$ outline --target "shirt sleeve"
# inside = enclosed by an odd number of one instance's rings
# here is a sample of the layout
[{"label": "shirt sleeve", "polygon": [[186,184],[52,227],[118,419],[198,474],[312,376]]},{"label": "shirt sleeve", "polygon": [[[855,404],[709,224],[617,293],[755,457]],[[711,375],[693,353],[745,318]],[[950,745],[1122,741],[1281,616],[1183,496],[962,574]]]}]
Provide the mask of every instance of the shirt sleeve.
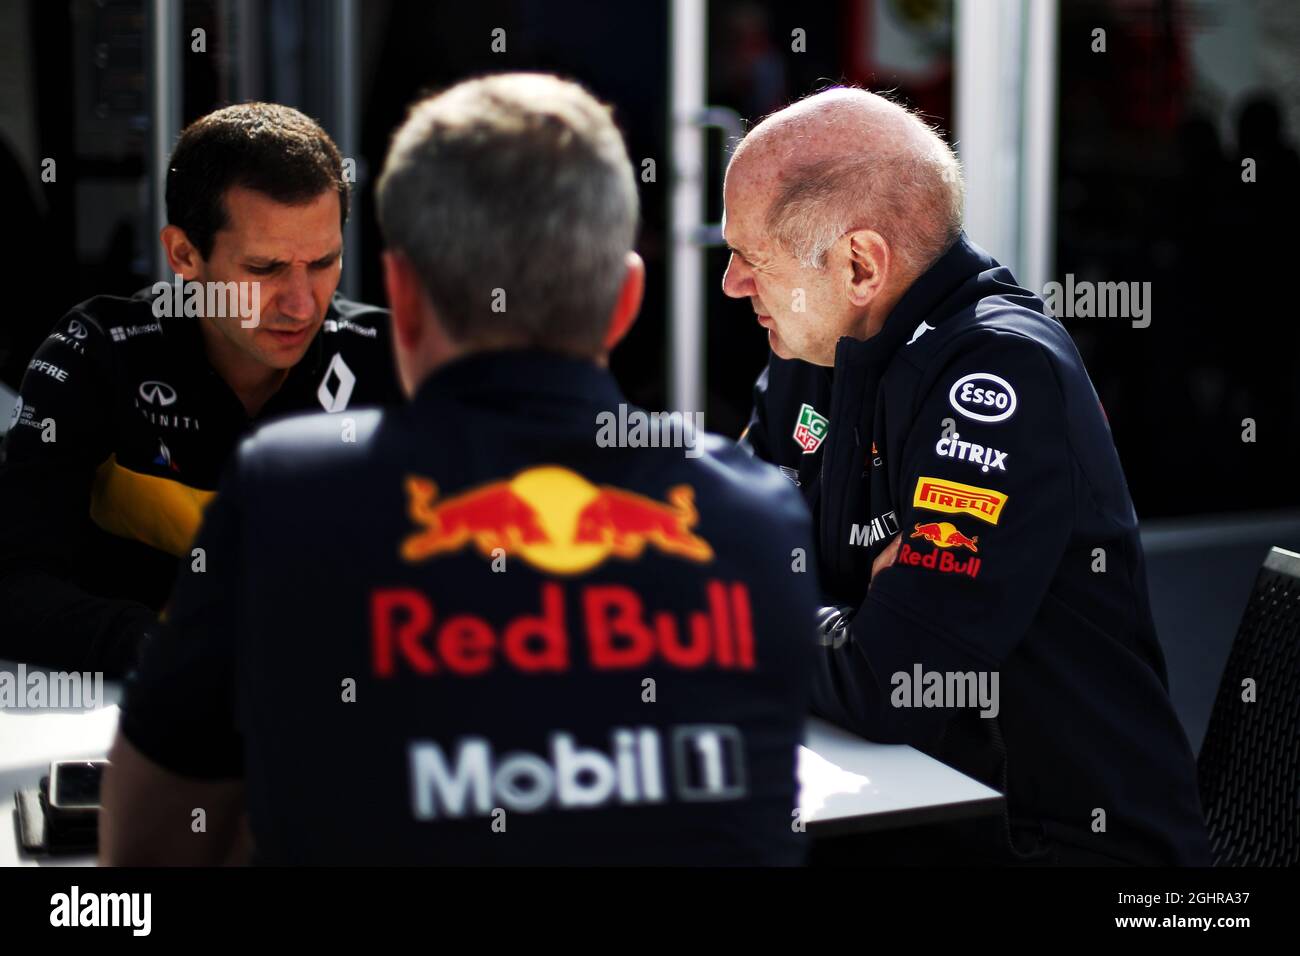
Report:
[{"label": "shirt sleeve", "polygon": [[144,755],[165,769],[182,776],[207,779],[237,778],[243,775],[243,739],[235,717],[235,648],[238,624],[238,572],[244,533],[238,460],[227,471],[216,496],[208,506],[196,541],[197,555],[181,565],[170,604],[156,633],[144,646],[136,672],[128,679],[120,726],[121,733]]},{"label": "shirt sleeve", "polygon": [[1013,333],[996,333],[952,362],[925,392],[904,449],[895,501],[902,543],[896,563],[878,573],[851,623],[849,639],[836,647],[820,647],[815,677],[814,710],[872,739],[933,747],[956,712],[937,706],[895,706],[894,697],[911,689],[917,675],[996,672],[1026,634],[1063,556],[1074,524],[1075,498],[1062,392],[1047,358],[1036,344]]},{"label": "shirt sleeve", "polygon": [[59,323],[28,364],[5,442],[5,462],[0,468],[0,657],[48,666],[120,674],[134,662],[137,646],[155,617],[151,609],[137,602],[99,598],[71,583],[73,558],[82,541],[95,469],[109,456],[112,448],[112,425],[108,395],[112,386],[110,346],[93,320],[74,312]]}]

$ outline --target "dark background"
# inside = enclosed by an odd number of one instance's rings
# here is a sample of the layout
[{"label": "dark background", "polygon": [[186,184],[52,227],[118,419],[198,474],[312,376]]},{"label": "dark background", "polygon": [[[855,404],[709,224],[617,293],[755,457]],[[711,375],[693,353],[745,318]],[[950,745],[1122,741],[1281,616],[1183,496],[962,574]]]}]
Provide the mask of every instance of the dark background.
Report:
[{"label": "dark background", "polygon": [[[1294,307],[1285,291],[1294,242],[1279,227],[1297,211],[1296,81],[1270,81],[1288,44],[1275,33],[1279,15],[1300,35],[1300,7],[1263,3],[1066,0],[1061,9],[1056,278],[1153,282],[1153,325],[1138,331],[1124,322],[1068,320],[1110,419],[1140,515],[1149,518],[1289,507],[1297,500],[1288,473],[1300,424],[1300,352]],[[0,318],[3,375],[11,386],[47,327],[74,303],[99,292],[128,293],[151,282],[146,147],[149,126],[144,3],[140,0],[2,0],[0,188],[14,243],[8,256],[8,307]],[[634,161],[654,157],[659,181],[640,184],[644,218],[639,244],[650,278],[640,322],[611,364],[630,399],[653,409],[666,407],[666,204],[669,197],[667,4],[529,0],[440,3],[370,0],[360,5],[360,248],[348,256],[365,300],[382,301],[371,190],[392,130],[417,95],[480,72],[539,68],[574,77],[614,104]],[[829,83],[848,81],[891,92],[949,131],[953,128],[951,5],[937,0],[837,0],[810,4],[717,0],[710,5],[709,100],[753,120]],[[226,2],[185,0],[183,28],[208,31],[207,53],[184,52],[184,120],[230,101],[238,71],[252,69],[263,95],[322,115],[330,66],[318,3],[308,0],[263,0],[246,5],[260,16],[259,62],[241,64]],[[765,339],[745,304],[722,297],[723,250],[707,255],[707,412],[710,429],[735,436],[748,416],[750,387],[766,356]],[[891,17],[931,38],[928,59],[901,71],[872,41],[871,15],[881,3]],[[709,218],[720,212],[720,167],[710,167]],[[39,182],[42,157],[58,158],[58,184]],[[1107,29],[1109,53],[1091,53],[1091,30]],[[507,28],[507,53],[490,52],[491,29]],[[1241,157],[1255,158],[1258,182],[1241,182]],[[807,30],[807,52],[791,52],[790,32]],[[1257,421],[1257,442],[1241,441],[1243,417]],[[1239,23],[1261,10],[1251,32]]]}]

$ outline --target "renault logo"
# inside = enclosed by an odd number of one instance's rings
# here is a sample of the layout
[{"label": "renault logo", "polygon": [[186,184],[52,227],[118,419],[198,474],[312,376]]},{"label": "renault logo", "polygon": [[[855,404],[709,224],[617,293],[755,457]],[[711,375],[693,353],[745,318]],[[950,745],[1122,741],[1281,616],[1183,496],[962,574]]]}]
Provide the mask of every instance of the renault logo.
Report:
[{"label": "renault logo", "polygon": [[174,388],[163,382],[153,380],[142,382],[139,387],[139,394],[145,402],[163,407],[169,406],[177,400],[177,394]]},{"label": "renault logo", "polygon": [[[346,409],[356,382],[356,376],[347,365],[340,354],[336,353],[331,360],[324,377],[319,384],[317,394],[318,400],[325,411],[333,413]],[[332,378],[335,383],[334,389],[330,388]]]}]

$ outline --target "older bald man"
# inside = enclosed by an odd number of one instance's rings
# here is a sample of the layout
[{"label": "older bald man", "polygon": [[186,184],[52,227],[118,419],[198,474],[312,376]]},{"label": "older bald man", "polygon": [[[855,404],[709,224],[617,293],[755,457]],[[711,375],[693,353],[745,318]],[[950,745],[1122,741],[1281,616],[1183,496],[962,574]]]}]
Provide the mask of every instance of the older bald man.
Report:
[{"label": "older bald man", "polygon": [[822,590],[825,595],[815,705],[821,714],[874,740],[908,742],[1007,793],[1005,820],[957,827],[906,848],[933,861],[1194,864],[1209,862],[1191,750],[1169,700],[1164,660],[1151,617],[1136,517],[1108,424],[1074,343],[1041,301],[962,232],[963,182],[958,161],[943,140],[907,110],[865,90],[835,89],[815,95],[762,121],[732,156],[725,187],[725,236],[732,254],[722,285],[728,295],[749,300],[772,348],[743,442],[799,485],[816,517]]}]

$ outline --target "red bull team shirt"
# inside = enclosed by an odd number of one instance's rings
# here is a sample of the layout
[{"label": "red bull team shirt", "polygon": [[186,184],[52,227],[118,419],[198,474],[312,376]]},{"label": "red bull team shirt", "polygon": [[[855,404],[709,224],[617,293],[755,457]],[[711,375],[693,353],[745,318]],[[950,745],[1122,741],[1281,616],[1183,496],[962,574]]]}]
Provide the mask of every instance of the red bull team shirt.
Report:
[{"label": "red bull team shirt", "polygon": [[181,570],[169,618],[128,687],[121,732],[145,755],[175,773],[197,777],[244,777],[259,861],[274,863],[796,863],[806,848],[796,815],[796,751],[806,713],[816,591],[808,513],[793,487],[730,441],[697,433],[693,447],[608,447],[597,441],[599,416],[627,405],[607,372],[590,362],[538,352],[502,352],[465,357],[435,372],[408,407],[358,416],[356,442],[340,442],[337,422],[327,416],[299,417],[265,428],[245,443],[207,514],[198,540],[209,556],[206,574]]},{"label": "red bull team shirt", "polygon": [[[908,289],[874,338],[839,340],[833,369],[772,357],[755,387],[755,408],[743,442],[798,484],[814,512],[824,603],[848,607],[850,628],[817,649],[814,709],[873,740],[911,743],[1007,794],[1008,818],[967,847],[977,858],[992,862],[1092,860],[1137,863],[1207,863],[1208,847],[1190,747],[1170,701],[1164,658],[1151,616],[1136,515],[1106,417],[1069,333],[1011,273],[963,236]],[[871,579],[872,561],[897,542],[897,561]],[[906,693],[918,672],[933,694]],[[987,701],[964,691],[979,686],[998,689]]]}]

